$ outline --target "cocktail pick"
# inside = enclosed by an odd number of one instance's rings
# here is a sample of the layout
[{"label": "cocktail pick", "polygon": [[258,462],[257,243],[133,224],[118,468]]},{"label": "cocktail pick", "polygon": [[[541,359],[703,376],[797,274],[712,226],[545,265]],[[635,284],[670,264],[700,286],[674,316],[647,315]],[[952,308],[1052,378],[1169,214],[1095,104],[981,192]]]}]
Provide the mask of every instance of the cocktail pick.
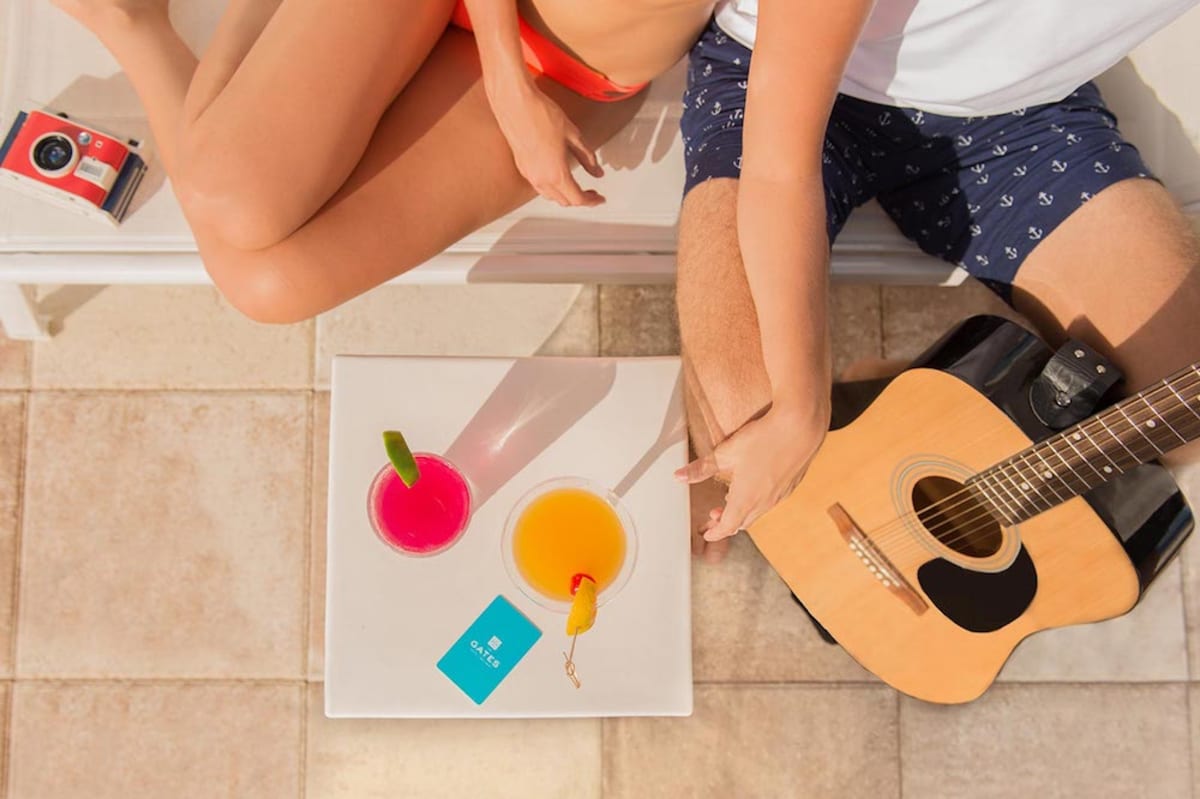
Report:
[{"label": "cocktail pick", "polygon": [[568,678],[577,689],[581,687],[581,683],[576,674],[575,665],[573,661],[573,656],[577,639],[578,633],[572,636],[572,641],[569,654],[564,651],[565,665],[565,671]]},{"label": "cocktail pick", "polygon": [[573,637],[569,654],[564,652],[566,674],[576,688],[581,688],[581,683],[576,674],[573,656],[578,635],[589,630],[593,626],[596,615],[596,582],[591,576],[584,574],[577,574],[572,577],[571,593],[575,596],[567,619],[566,632]]}]

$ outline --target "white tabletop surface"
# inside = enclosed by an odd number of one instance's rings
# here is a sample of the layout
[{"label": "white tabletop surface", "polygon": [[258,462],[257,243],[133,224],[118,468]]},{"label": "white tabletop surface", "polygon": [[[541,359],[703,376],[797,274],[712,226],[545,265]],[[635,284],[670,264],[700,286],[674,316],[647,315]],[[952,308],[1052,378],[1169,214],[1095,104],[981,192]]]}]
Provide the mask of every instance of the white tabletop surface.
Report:
[{"label": "white tabletop surface", "polygon": [[[325,712],[330,717],[486,717],[688,715],[692,709],[689,512],[688,493],[671,475],[687,458],[678,359],[508,359],[344,357],[334,359],[332,384],[327,577]],[[508,512],[526,491],[542,481],[559,476],[581,476],[617,490],[639,533],[635,570],[622,591],[600,608],[595,628],[580,637],[575,659],[583,687],[575,690],[564,674],[565,616],[535,605],[510,579],[501,556],[501,539]],[[386,428],[403,430],[414,450],[447,454],[470,478],[476,502],[468,531],[452,548],[432,558],[411,558],[393,552],[376,537],[368,519],[366,497],[371,478],[386,461],[380,435]],[[436,662],[498,594],[506,597],[542,631],[542,637],[488,699],[478,707],[436,669]]]}]

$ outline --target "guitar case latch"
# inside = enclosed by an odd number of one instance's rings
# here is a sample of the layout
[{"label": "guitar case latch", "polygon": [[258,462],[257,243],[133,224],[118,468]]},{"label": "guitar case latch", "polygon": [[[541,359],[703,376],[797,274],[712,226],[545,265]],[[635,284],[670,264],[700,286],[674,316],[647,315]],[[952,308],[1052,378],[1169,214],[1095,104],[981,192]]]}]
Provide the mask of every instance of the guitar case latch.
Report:
[{"label": "guitar case latch", "polygon": [[1051,429],[1060,430],[1091,416],[1099,408],[1101,399],[1122,377],[1120,370],[1111,362],[1080,341],[1069,340],[1049,360],[1038,377],[1031,382],[1029,397],[1032,409],[1040,421]]}]

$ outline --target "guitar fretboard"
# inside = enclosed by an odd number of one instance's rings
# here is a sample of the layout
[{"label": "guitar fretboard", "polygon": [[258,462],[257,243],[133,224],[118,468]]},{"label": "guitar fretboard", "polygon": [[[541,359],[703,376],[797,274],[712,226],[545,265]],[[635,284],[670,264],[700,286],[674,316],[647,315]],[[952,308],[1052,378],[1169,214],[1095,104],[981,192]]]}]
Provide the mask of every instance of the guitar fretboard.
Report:
[{"label": "guitar fretboard", "polygon": [[967,484],[988,503],[997,519],[1008,524],[1020,522],[1093,488],[1200,436],[1200,362],[1177,372],[1166,379],[972,477]]}]

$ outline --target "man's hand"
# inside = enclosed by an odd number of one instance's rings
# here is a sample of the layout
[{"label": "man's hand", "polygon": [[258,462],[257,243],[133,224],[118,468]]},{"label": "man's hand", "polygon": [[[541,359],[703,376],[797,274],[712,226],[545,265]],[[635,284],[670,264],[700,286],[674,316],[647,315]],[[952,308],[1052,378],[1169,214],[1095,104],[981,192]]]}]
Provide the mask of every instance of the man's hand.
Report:
[{"label": "man's hand", "polygon": [[749,422],[722,443],[710,454],[675,472],[678,480],[695,484],[711,477],[726,480],[730,485],[724,509],[715,509],[710,515],[711,522],[703,537],[705,541],[714,542],[733,535],[748,526],[790,493],[800,481],[828,430],[829,419],[828,402],[806,408],[773,408],[763,417]]}]

